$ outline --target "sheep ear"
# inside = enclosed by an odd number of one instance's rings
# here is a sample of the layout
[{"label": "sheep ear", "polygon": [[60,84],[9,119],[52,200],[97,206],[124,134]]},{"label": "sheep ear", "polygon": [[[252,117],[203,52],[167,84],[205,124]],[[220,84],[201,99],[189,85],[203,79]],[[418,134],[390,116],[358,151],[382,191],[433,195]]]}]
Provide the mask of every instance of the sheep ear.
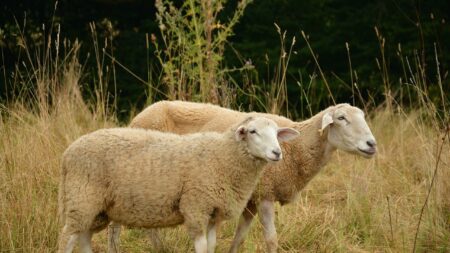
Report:
[{"label": "sheep ear", "polygon": [[328,112],[324,114],[322,118],[322,122],[321,131],[322,131],[331,124],[333,123],[333,120],[331,114]]},{"label": "sheep ear", "polygon": [[239,126],[235,132],[235,137],[237,141],[241,141],[241,140],[245,139],[245,138],[247,134],[247,130],[245,126]]},{"label": "sheep ear", "polygon": [[284,142],[284,141],[288,141],[295,138],[299,135],[299,132],[297,130],[290,128],[279,128],[277,131],[277,136],[278,140]]}]

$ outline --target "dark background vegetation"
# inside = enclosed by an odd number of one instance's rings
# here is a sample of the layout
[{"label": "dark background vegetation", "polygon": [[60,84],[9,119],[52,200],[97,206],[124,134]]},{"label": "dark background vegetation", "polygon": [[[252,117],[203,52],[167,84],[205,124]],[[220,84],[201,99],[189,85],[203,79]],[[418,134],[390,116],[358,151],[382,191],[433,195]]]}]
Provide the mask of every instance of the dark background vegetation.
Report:
[{"label": "dark background vegetation", "polygon": [[[404,77],[404,70],[399,55],[399,44],[404,59],[408,58],[411,64],[418,58],[425,72],[431,99],[440,99],[436,78],[437,74],[435,46],[440,63],[440,70],[448,102],[450,90],[448,72],[450,45],[450,1],[440,0],[413,1],[406,0],[365,1],[355,0],[257,0],[248,6],[244,15],[235,29],[225,54],[225,68],[240,67],[246,62],[251,62],[255,67],[254,75],[257,83],[268,83],[280,54],[280,39],[274,24],[287,31],[286,42],[288,48],[292,37],[296,36],[296,44],[288,69],[288,80],[289,100],[294,106],[299,103],[300,93],[297,82],[307,83],[308,76],[317,71],[317,67],[300,33],[302,29],[308,36],[311,45],[330,84],[337,102],[353,102],[349,70],[349,65],[345,43],[349,42],[353,69],[357,73],[359,87],[364,98],[379,102],[385,99],[385,86],[376,59],[381,60],[380,42],[375,31],[375,26],[385,39],[386,66],[389,72],[389,85],[394,95],[400,88],[399,78]],[[55,9],[55,0],[2,0],[0,22],[0,44],[2,56],[0,85],[1,99],[5,100],[13,91],[8,86],[11,75],[26,55],[21,49],[19,34],[23,32],[29,45],[39,46],[46,43],[44,34],[48,34],[53,23],[53,32],[60,23],[61,30],[60,37],[82,42],[81,60],[87,71],[83,81],[87,86],[94,83],[95,75],[88,75],[95,63],[93,39],[89,24],[93,22],[96,26],[99,42],[102,46],[105,38],[113,38],[113,46],[109,46],[117,60],[143,79],[147,79],[149,67],[156,77],[160,69],[154,57],[146,58],[146,35],[154,34],[159,38],[159,29],[155,19],[154,1],[138,0],[124,0],[60,1]],[[126,113],[134,106],[140,108],[145,104],[147,87],[120,67],[116,69],[119,112]],[[237,4],[237,0],[229,0],[220,18],[225,21]],[[323,106],[331,101],[324,99]],[[415,101],[407,101],[413,106]],[[110,20],[112,28],[107,26]]]}]

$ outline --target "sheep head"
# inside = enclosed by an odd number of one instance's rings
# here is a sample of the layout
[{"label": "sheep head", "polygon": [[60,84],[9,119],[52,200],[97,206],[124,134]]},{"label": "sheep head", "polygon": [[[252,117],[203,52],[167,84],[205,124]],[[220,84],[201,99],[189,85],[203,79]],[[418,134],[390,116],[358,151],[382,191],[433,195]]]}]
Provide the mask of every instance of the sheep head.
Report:
[{"label": "sheep head", "polygon": [[256,117],[254,118],[250,117],[240,123],[235,132],[236,141],[247,141],[247,147],[251,155],[270,161],[278,161],[282,159],[282,152],[280,146],[279,141],[287,141],[298,136],[299,133],[295,130],[291,128],[279,128],[275,122],[269,119],[261,117]]},{"label": "sheep head", "polygon": [[328,141],[333,147],[352,153],[360,155],[366,158],[372,158],[376,153],[376,141],[365,119],[363,111],[357,107],[351,106],[348,104],[339,104],[326,110],[322,117],[322,125],[321,130],[323,133],[326,129]]}]

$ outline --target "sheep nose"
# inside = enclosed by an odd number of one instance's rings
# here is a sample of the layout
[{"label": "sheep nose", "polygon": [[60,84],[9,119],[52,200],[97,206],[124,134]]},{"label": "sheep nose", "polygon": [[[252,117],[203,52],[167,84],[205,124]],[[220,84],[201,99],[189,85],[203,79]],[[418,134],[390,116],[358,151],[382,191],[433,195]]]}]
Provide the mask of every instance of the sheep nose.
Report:
[{"label": "sheep nose", "polygon": [[279,158],[281,154],[281,151],[279,150],[273,150],[272,153],[276,156],[274,157]]},{"label": "sheep nose", "polygon": [[370,140],[366,142],[367,145],[372,148],[376,146],[376,144],[375,140]]}]

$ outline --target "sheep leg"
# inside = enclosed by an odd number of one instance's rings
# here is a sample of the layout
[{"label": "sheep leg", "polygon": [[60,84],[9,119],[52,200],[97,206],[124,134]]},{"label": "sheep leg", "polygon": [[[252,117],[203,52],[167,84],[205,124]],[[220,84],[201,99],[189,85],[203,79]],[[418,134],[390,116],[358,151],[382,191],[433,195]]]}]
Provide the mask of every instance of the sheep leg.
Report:
[{"label": "sheep leg", "polygon": [[198,253],[208,253],[208,246],[207,235],[208,223],[209,217],[205,216],[189,215],[185,215],[185,224],[187,228],[188,232],[193,240],[194,240],[195,252]]},{"label": "sheep leg", "polygon": [[108,226],[108,252],[111,253],[119,253],[120,251],[120,239],[121,225],[117,223],[113,222]]},{"label": "sheep leg", "polygon": [[93,187],[88,186],[84,190],[84,195],[69,195],[71,200],[66,205],[65,210],[67,210],[65,214],[65,224],[62,230],[58,253],[69,253],[73,251],[74,241],[79,241],[81,252],[92,253],[91,243],[91,239],[94,229],[99,231],[106,227],[101,225],[104,223],[96,224],[97,220],[96,221],[97,216],[102,212],[103,200],[98,194]]},{"label": "sheep leg", "polygon": [[[66,220],[60,236],[58,250],[59,253],[71,253],[77,240],[80,244],[80,251],[84,253],[92,253],[91,242],[91,238],[93,233],[90,229],[95,218],[97,212],[83,212],[79,210],[68,209],[71,210],[66,216],[65,219]],[[94,209],[95,206],[86,206],[86,209]]]},{"label": "sheep leg", "polygon": [[276,253],[277,251],[278,244],[277,239],[277,234],[275,224],[275,217],[274,202],[266,200],[264,200],[260,203],[259,208],[259,214],[260,222],[262,223],[264,236],[266,243],[267,248],[267,252],[272,253]]},{"label": "sheep leg", "polygon": [[193,217],[194,219],[186,221],[185,219],[185,225],[187,226],[189,234],[194,241],[195,252],[198,253],[208,253],[208,247],[207,234],[206,232],[208,225],[207,219],[196,219]]},{"label": "sheep leg", "polygon": [[252,223],[253,219],[256,214],[256,207],[254,203],[249,202],[247,206],[244,210],[241,216],[237,227],[235,232],[235,236],[233,240],[231,248],[230,247],[229,253],[237,253],[240,246],[243,242],[249,230],[250,226]]},{"label": "sheep leg", "polygon": [[93,253],[91,243],[91,241],[93,233],[90,231],[86,231],[79,234],[79,239],[78,237],[79,242],[80,252],[87,253]]},{"label": "sheep leg", "polygon": [[216,235],[217,223],[209,221],[211,222],[208,224],[207,233],[207,249],[208,253],[214,253],[216,245]]},{"label": "sheep leg", "polygon": [[65,225],[63,228],[59,238],[58,253],[72,253],[73,250],[76,242],[77,242],[79,235],[79,233],[74,232],[69,229],[69,226]]},{"label": "sheep leg", "polygon": [[195,237],[194,242],[195,252],[198,253],[208,253],[208,248],[207,237],[205,233],[204,233]]},{"label": "sheep leg", "polygon": [[198,253],[208,253],[208,247],[207,236],[208,224],[210,223],[211,215],[214,211],[214,209],[210,207],[196,204],[196,200],[202,195],[202,191],[191,191],[187,194],[185,194],[181,197],[179,207],[180,212],[183,216],[185,225],[190,236],[194,240],[195,252]]}]

